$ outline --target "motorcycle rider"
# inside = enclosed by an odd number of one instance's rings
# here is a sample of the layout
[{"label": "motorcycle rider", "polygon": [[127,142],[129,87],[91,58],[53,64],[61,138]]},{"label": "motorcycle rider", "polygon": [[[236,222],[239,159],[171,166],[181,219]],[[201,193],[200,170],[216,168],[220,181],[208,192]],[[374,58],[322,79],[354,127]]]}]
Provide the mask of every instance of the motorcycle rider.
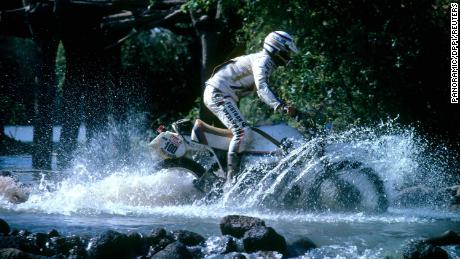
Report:
[{"label": "motorcycle rider", "polygon": [[276,111],[280,111],[292,116],[296,113],[295,108],[278,99],[270,88],[268,83],[270,75],[277,66],[285,66],[290,60],[291,54],[298,52],[293,39],[288,33],[281,31],[275,31],[268,34],[264,40],[263,49],[259,52],[234,58],[215,68],[212,77],[206,81],[206,85],[203,98],[204,103],[211,112],[213,112],[226,127],[232,131],[233,135],[229,147],[227,158],[227,180],[226,185],[232,184],[235,176],[239,172],[240,162],[240,155],[246,148],[247,144],[251,141],[252,131],[242,115],[237,105],[239,98],[255,91],[262,100],[264,102]]}]

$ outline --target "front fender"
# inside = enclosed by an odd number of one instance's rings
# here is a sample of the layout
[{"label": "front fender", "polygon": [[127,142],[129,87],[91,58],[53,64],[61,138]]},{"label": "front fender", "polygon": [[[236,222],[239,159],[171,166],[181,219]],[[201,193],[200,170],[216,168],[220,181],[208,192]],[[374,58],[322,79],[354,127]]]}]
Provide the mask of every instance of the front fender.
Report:
[{"label": "front fender", "polygon": [[151,149],[152,155],[159,154],[162,158],[167,159],[178,158],[182,157],[186,154],[187,150],[186,144],[182,136],[176,133],[167,131],[161,133],[153,140],[148,144]]}]

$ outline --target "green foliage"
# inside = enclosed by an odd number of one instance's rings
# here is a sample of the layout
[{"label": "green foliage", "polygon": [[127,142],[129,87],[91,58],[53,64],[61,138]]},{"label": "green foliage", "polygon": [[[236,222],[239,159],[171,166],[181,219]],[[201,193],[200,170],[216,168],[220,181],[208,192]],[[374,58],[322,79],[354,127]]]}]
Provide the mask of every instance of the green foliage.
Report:
[{"label": "green foliage", "polygon": [[195,102],[192,109],[184,116],[180,116],[183,117],[184,117],[193,121],[194,120],[198,118],[199,118],[199,110],[201,102],[202,102],[201,97],[198,97],[195,101]]},{"label": "green foliage", "polygon": [[144,31],[132,38],[126,41],[122,46],[122,63],[125,68],[132,68],[147,74],[151,73],[155,74],[164,73],[183,73],[185,65],[190,59],[187,47],[187,42],[186,38],[174,35],[171,31],[160,28],[155,28],[149,31]]},{"label": "green foliage", "polygon": [[34,112],[32,98],[33,100],[34,70],[37,60],[34,43],[30,40],[26,39],[9,37],[0,37],[0,114],[0,124],[30,124]]},{"label": "green foliage", "polygon": [[[288,1],[260,0],[258,1],[246,1],[244,7],[238,11],[244,18],[244,25],[238,34],[237,41],[246,44],[247,53],[259,51],[265,36],[272,31],[281,29],[295,36],[300,52],[287,68],[278,69],[270,82],[281,97],[302,110],[320,110],[316,119],[320,125],[327,120],[332,120],[337,127],[347,127],[351,124],[364,124],[402,113],[401,118],[410,122],[414,116],[427,116],[420,111],[406,112],[410,103],[407,99],[408,95],[420,91],[420,87],[431,88],[420,74],[420,60],[427,59],[427,64],[433,56],[426,50],[430,37],[436,32],[448,34],[448,1],[409,1],[356,1],[351,5],[346,1],[334,0],[314,2],[299,0]],[[242,102],[242,110],[248,111],[249,120],[256,121],[262,113],[251,108],[254,104]],[[426,98],[432,97],[427,94]]]},{"label": "green foliage", "polygon": [[181,8],[184,11],[194,10],[201,9],[207,11],[212,7],[216,5],[217,1],[215,0],[190,0],[183,4]]}]

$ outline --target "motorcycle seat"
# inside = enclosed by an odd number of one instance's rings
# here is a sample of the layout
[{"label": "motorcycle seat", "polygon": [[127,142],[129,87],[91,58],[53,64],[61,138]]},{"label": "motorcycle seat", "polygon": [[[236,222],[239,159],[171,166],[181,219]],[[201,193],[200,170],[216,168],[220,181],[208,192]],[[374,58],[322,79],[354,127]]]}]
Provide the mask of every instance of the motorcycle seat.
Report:
[{"label": "motorcycle seat", "polygon": [[229,146],[230,141],[233,136],[232,132],[229,130],[215,127],[208,124],[199,119],[198,118],[195,122],[192,130],[191,139],[196,142],[207,145],[211,147],[223,150],[227,150]]}]

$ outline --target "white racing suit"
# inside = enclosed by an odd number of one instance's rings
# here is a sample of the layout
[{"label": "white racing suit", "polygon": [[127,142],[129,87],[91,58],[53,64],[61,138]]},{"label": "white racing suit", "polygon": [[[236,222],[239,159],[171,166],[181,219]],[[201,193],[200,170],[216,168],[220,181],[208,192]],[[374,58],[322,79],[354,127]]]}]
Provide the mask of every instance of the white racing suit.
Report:
[{"label": "white racing suit", "polygon": [[220,120],[226,127],[232,131],[233,137],[230,143],[228,161],[230,171],[232,162],[232,155],[240,153],[245,150],[247,145],[251,140],[252,132],[241,113],[237,105],[239,98],[255,91],[264,102],[275,110],[283,104],[275,95],[269,87],[268,83],[270,75],[275,67],[275,64],[266,50],[260,52],[235,58],[217,67],[212,77],[206,83],[206,87],[204,93],[204,103]]}]

